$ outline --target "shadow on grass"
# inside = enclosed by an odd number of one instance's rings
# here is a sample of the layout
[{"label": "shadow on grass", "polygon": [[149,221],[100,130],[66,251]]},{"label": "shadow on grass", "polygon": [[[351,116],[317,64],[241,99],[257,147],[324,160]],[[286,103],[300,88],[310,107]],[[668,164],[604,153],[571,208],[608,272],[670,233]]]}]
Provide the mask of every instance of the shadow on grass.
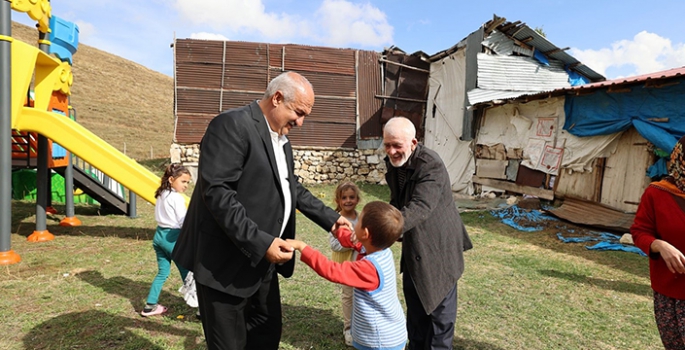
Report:
[{"label": "shadow on grass", "polygon": [[197,344],[196,338],[202,335],[197,332],[162,324],[153,321],[142,319],[134,319],[113,315],[102,311],[90,310],[91,311],[69,313],[55,317],[32,328],[23,338],[24,348],[29,349],[163,349],[167,347],[154,344],[144,337],[137,334],[141,329],[148,333],[158,335],[166,335],[182,337],[184,349],[204,349],[204,343]]},{"label": "shadow on grass", "polygon": [[456,350],[502,350],[502,348],[489,343],[478,341],[460,338],[456,338],[453,342],[453,348]]},{"label": "shadow on grass", "polygon": [[[152,240],[155,233],[155,228],[133,227],[103,226],[99,225],[93,226],[63,227],[56,224],[50,224],[48,220],[47,230],[57,237],[62,236],[79,236],[102,237],[115,237],[124,239],[145,240]],[[12,232],[22,236],[27,237],[33,233],[36,228],[35,224],[31,223],[23,223],[12,228]]]},{"label": "shadow on grass", "polygon": [[564,221],[553,221],[543,224],[544,228],[540,231],[528,232],[520,231],[504,224],[487,211],[460,213],[467,226],[482,228],[489,232],[512,238],[519,239],[542,248],[565,254],[575,255],[584,259],[635,275],[639,277],[649,278],[649,271],[647,258],[634,253],[619,251],[605,251],[590,250],[584,247],[597,242],[571,243],[564,243],[557,238],[556,233],[566,234],[568,230],[594,230],[591,228],[583,227]]},{"label": "shadow on grass", "polygon": [[333,313],[329,310],[318,309],[301,305],[282,304],[283,322],[283,329],[281,342],[289,344],[296,348],[307,349],[344,349],[343,326],[339,315]]},{"label": "shadow on grass", "polygon": [[[60,214],[54,215],[48,214],[46,217],[46,227],[48,231],[56,236],[77,236],[110,237],[126,238],[140,240],[152,240],[155,232],[156,223],[152,223],[146,227],[131,227],[131,224],[145,226],[137,222],[128,223],[131,219],[125,216],[114,216],[106,217],[100,216],[98,206],[75,206],[75,216],[83,221],[89,217],[99,217],[96,225],[91,222],[75,227],[63,227],[58,225],[64,216]],[[35,203],[23,201],[12,201],[12,223],[11,232],[28,238],[36,229],[35,220],[31,217],[35,216],[36,208]],[[64,205],[56,205],[55,207],[59,213],[64,213]],[[104,225],[101,223],[112,223],[112,225]]]},{"label": "shadow on grass", "polygon": [[[26,219],[35,215],[37,208],[36,202],[20,200],[12,200],[12,224],[13,226]],[[74,212],[76,216],[95,216],[100,215],[100,209],[99,205],[93,205],[79,204],[74,206]],[[65,210],[65,205],[56,203],[52,206],[59,211],[58,212],[63,214]],[[51,217],[48,213],[48,218]]]},{"label": "shadow on grass", "polygon": [[[283,304],[283,331],[281,342],[286,343],[296,348],[305,349],[351,349],[344,345],[343,332],[342,333],[343,325],[340,315],[334,314],[329,310],[323,310],[300,305]],[[502,350],[502,348],[489,343],[461,338],[454,337],[453,345],[455,350]]]},{"label": "shadow on grass", "polygon": [[646,284],[640,284],[636,283],[605,279],[587,276],[574,273],[563,272],[554,270],[538,270],[539,273],[546,276],[556,278],[563,279],[580,284],[586,284],[609,290],[626,293],[632,293],[640,296],[651,297],[654,295],[650,286]]},{"label": "shadow on grass", "polygon": [[[150,276],[150,283],[145,283],[137,282],[127,278],[119,276],[108,278],[103,277],[99,271],[90,270],[77,273],[76,276],[80,279],[110,294],[118,295],[129,300],[133,308],[137,313],[141,311],[149,290],[152,280],[155,276]],[[170,317],[181,312],[191,319],[195,311],[186,305],[180,294],[173,294],[166,291],[162,290],[159,299],[162,304],[169,307],[170,311],[166,313],[164,317]],[[172,285],[181,284],[180,275],[171,273],[166,283]],[[175,308],[179,310],[174,311]]]}]

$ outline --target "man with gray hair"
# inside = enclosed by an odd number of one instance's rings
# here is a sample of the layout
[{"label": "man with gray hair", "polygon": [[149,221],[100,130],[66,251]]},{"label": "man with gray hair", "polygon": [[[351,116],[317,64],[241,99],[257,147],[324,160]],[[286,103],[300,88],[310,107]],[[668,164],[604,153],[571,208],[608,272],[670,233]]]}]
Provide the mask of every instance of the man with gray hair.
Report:
[{"label": "man with gray hair", "polygon": [[461,219],[452,195],[451,185],[447,169],[438,154],[417,142],[415,125],[405,117],[394,117],[385,124],[383,131],[383,142],[386,153],[386,180],[391,192],[390,204],[401,210],[405,221],[402,240],[401,270],[407,313],[408,349],[452,349],[457,309],[457,283],[464,270],[463,252],[473,247]]},{"label": "man with gray hair", "polygon": [[293,172],[294,167],[292,149],[286,136],[293,127],[301,126],[306,116],[310,114],[314,103],[314,93],[311,85],[302,75],[292,72],[284,72],[270,82],[262,99],[245,106],[222,112],[211,121],[201,142],[198,177],[181,232],[172,255],[176,262],[194,273],[202,322],[208,349],[241,350],[245,349],[276,350],[279,346],[282,326],[280,293],[277,273],[290,278],[294,269],[293,247],[284,240],[295,238],[295,213],[297,209],[327,232],[349,222],[314,196],[298,182]]}]

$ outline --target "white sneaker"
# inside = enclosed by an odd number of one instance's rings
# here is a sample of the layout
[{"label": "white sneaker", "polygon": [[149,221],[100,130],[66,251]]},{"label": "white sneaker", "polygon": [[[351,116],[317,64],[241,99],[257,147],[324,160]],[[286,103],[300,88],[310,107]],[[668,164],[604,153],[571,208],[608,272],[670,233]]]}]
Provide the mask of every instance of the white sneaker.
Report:
[{"label": "white sneaker", "polygon": [[352,341],[353,341],[350,330],[345,330],[344,332],[344,336],[345,344],[348,346],[353,346]]}]

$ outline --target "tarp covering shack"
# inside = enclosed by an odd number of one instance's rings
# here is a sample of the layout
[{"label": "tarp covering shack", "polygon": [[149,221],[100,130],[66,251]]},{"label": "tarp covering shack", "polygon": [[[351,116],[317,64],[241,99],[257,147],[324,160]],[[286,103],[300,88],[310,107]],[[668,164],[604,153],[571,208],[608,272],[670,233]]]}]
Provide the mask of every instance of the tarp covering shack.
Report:
[{"label": "tarp covering shack", "polygon": [[659,148],[670,153],[676,142],[685,132],[685,84],[678,83],[673,85],[663,87],[644,85],[629,87],[623,87],[620,92],[608,90],[601,90],[589,95],[568,95],[565,105],[566,121],[564,125],[564,129],[579,137],[611,134],[626,130],[632,125],[647,140]]}]

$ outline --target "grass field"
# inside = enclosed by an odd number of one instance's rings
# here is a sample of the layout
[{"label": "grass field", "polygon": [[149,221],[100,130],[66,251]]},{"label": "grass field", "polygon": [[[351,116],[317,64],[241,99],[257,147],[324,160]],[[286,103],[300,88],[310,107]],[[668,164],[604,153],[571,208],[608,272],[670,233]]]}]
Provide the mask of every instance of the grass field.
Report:
[{"label": "grass field", "polygon": [[[159,301],[170,308],[164,317],[142,318],[139,314],[157,268],[151,244],[155,226],[152,205],[140,200],[138,204],[138,219],[98,215],[97,207],[79,206],[75,212],[84,225],[67,229],[57,225],[62,216],[48,216],[48,229],[57,237],[51,242],[31,243],[25,239],[35,228],[35,203],[14,200],[11,245],[23,260],[17,264],[0,267],[0,349],[205,349],[201,325],[176,291],[181,282],[174,267]],[[589,251],[581,244],[561,244],[552,228],[532,233],[520,232],[502,224],[487,212],[470,212],[462,214],[475,248],[466,253],[466,271],[459,284],[459,308],[454,346],[459,349],[662,349],[653,318],[647,259],[634,253]],[[343,349],[339,287],[320,278],[302,263],[298,263],[293,278],[281,280],[284,320],[281,349]],[[298,214],[298,238],[325,252],[329,252],[326,233]],[[363,202],[388,199],[387,187],[364,184],[362,188]],[[333,186],[310,187],[311,192],[332,206]],[[394,245],[395,259],[399,261],[399,245]]]}]

